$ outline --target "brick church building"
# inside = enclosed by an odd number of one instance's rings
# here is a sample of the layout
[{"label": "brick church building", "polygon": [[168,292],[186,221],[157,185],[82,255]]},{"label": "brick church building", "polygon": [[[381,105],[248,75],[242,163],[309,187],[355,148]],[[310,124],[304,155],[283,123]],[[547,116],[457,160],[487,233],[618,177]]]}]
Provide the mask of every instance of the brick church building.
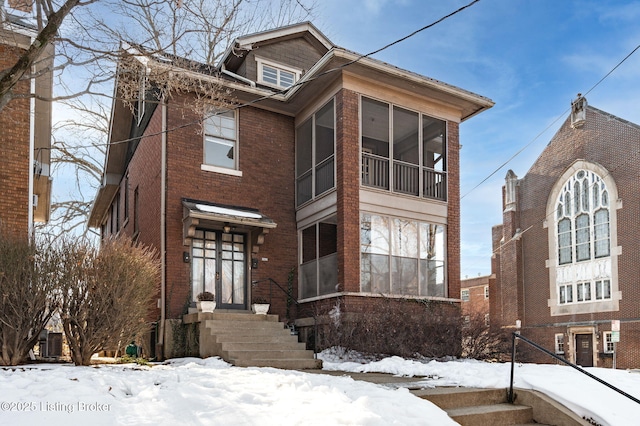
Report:
[{"label": "brick church building", "polygon": [[[588,105],[586,99],[580,95],[573,103],[570,115],[523,178],[518,178],[512,170],[508,171],[503,189],[503,223],[493,228],[493,249],[490,311],[492,323],[515,328],[516,322],[521,323],[521,334],[578,365],[606,367],[635,368],[640,367],[640,213],[640,126]],[[550,356],[539,353],[537,361],[552,362]]]}]

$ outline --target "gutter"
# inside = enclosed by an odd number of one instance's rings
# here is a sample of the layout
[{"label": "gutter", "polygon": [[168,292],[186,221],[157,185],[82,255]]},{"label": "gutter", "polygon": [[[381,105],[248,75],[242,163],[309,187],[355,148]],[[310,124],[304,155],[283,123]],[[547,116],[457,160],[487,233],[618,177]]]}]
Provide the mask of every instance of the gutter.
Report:
[{"label": "gutter", "polygon": [[252,87],[255,88],[257,84],[253,81],[245,77],[241,76],[226,69],[225,65],[223,64],[220,69],[221,72],[231,77],[239,80],[248,84]]}]

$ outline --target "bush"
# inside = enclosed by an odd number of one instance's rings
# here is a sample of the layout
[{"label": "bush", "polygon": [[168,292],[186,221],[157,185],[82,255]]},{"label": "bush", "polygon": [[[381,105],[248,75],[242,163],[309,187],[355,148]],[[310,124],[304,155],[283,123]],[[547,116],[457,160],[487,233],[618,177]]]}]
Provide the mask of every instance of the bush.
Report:
[{"label": "bush", "polygon": [[469,321],[465,323],[462,329],[462,357],[483,360],[505,360],[510,358],[511,344],[510,332],[495,326],[488,326],[485,321],[484,315],[480,314],[476,314],[469,317]]},{"label": "bush", "polygon": [[345,313],[339,302],[321,317],[327,318],[319,327],[319,337],[321,349],[336,346],[369,354],[394,355],[407,358],[420,357],[440,358],[450,356],[459,356],[461,348],[460,322],[459,311],[441,303],[383,298],[372,302],[367,313]]},{"label": "bush", "polygon": [[48,249],[48,245],[43,242],[35,243],[9,236],[9,234],[0,230],[0,365],[16,365],[25,361],[31,348],[35,345],[41,332],[57,308],[59,301],[59,293],[56,289],[54,277],[57,266],[57,253]]},{"label": "bush", "polygon": [[131,243],[128,238],[107,239],[99,250],[85,242],[65,242],[61,248],[60,280],[59,285],[62,290],[61,317],[72,360],[77,365],[89,365],[93,353],[106,349],[117,347],[142,335],[150,330],[150,310],[157,295],[159,265],[154,252],[149,249]]}]

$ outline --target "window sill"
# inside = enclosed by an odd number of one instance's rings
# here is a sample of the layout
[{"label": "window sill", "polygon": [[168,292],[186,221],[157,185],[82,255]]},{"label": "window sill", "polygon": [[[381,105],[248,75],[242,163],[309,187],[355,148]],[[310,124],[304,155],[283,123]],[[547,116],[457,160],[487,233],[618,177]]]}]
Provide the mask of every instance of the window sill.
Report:
[{"label": "window sill", "polygon": [[235,176],[242,177],[242,171],[224,168],[205,164],[201,164],[201,170],[206,171],[224,174]]}]

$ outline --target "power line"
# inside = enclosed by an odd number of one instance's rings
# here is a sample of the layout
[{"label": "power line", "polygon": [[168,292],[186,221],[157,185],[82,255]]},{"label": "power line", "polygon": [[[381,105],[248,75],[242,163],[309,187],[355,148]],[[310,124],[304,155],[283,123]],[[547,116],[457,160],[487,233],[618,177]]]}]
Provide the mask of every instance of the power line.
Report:
[{"label": "power line", "polygon": [[[530,141],[503,163],[470,190],[460,197],[461,200],[487,181],[531,145],[550,128],[562,118],[564,118],[571,108],[567,108],[553,121]],[[591,92],[597,87],[631,56],[638,50],[640,49],[640,45],[638,45],[627,55],[620,61],[582,96],[585,96]]]},{"label": "power line", "polygon": [[[360,61],[373,55],[383,51],[412,37],[452,17],[479,2],[481,0],[474,0],[469,3],[446,15],[429,24],[424,26],[419,29],[380,48],[366,54],[359,55],[358,57],[338,67],[330,69],[308,79],[298,81],[288,88],[280,90],[233,107],[217,111],[205,117],[204,119],[227,112],[236,110],[247,107],[282,94],[293,88],[305,85],[320,78],[328,74],[339,71]],[[115,144],[126,143],[148,137],[158,136],[164,133],[168,133],[200,123],[204,120],[198,120],[191,122],[182,124],[166,130],[134,138],[130,138],[114,142],[107,142],[106,146]]]}]

